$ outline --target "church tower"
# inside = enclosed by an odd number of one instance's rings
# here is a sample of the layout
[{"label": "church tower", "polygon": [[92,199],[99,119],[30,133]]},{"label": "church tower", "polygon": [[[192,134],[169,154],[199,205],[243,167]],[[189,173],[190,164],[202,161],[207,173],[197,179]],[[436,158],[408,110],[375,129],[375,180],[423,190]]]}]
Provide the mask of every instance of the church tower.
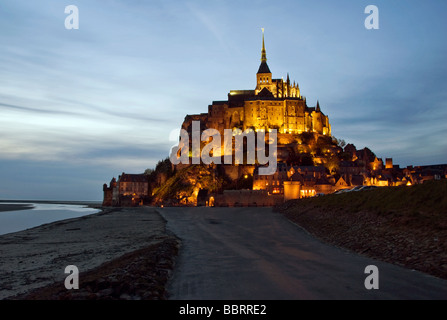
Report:
[{"label": "church tower", "polygon": [[272,84],[272,74],[267,64],[267,60],[266,53],[264,38],[264,30],[262,27],[262,41],[261,62],[257,74],[257,84],[255,92],[257,95],[263,88],[267,88],[271,92],[270,88]]}]

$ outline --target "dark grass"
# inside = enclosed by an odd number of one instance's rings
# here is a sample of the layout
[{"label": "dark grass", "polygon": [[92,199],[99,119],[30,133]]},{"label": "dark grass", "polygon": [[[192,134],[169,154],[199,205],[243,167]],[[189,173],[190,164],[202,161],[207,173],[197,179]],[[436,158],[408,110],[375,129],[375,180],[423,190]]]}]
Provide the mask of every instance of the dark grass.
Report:
[{"label": "dark grass", "polygon": [[411,186],[389,187],[384,187],[370,190],[355,192],[350,192],[339,194],[332,194],[320,197],[295,200],[293,206],[312,206],[320,208],[324,207],[330,209],[342,208],[349,211],[356,212],[366,210],[376,213],[380,215],[387,214],[408,214],[421,217],[426,216],[433,217],[447,215],[447,180],[440,180],[438,181],[429,181],[423,184]]},{"label": "dark grass", "polygon": [[440,180],[427,182],[419,185],[396,187],[386,187],[363,191],[328,195],[320,197],[294,200],[288,201],[276,209],[289,219],[324,241],[380,260],[404,266],[447,279],[447,180]]}]

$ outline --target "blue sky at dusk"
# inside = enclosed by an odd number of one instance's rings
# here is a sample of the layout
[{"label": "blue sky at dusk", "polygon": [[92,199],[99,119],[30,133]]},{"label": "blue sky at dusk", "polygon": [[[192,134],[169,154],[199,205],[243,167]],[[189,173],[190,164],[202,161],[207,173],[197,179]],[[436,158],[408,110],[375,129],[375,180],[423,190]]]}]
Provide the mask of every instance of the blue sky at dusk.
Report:
[{"label": "blue sky at dusk", "polygon": [[[254,89],[261,55],[261,28],[265,28],[265,36],[268,64],[275,78],[290,76],[291,80],[297,82],[310,107],[315,106],[318,98],[323,112],[329,116],[333,135],[360,148],[367,146],[379,157],[391,157],[399,166],[447,163],[447,26],[445,1],[384,0],[380,1],[255,1],[209,0],[205,1],[43,0],[1,0],[0,6],[0,199],[102,200],[102,184],[123,172],[140,173],[168,155],[173,142],[169,140],[171,131],[179,128],[186,114],[206,112],[213,100],[225,100],[229,91],[235,89]],[[379,31],[364,28],[365,6],[375,4],[379,10]],[[79,30],[65,30],[66,5],[76,5],[79,10]]]}]

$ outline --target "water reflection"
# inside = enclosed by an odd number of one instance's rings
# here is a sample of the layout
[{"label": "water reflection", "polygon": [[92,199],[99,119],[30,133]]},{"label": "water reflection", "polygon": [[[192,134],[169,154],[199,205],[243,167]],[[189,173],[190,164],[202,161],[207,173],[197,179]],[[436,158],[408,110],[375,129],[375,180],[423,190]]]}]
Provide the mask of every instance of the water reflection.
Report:
[{"label": "water reflection", "polygon": [[19,231],[56,221],[79,217],[99,212],[100,210],[88,207],[84,205],[66,204],[34,203],[29,203],[1,202],[0,207],[2,204],[7,205],[13,204],[26,205],[32,205],[32,208],[28,209],[11,211],[6,211],[0,212],[0,235],[3,234]]}]

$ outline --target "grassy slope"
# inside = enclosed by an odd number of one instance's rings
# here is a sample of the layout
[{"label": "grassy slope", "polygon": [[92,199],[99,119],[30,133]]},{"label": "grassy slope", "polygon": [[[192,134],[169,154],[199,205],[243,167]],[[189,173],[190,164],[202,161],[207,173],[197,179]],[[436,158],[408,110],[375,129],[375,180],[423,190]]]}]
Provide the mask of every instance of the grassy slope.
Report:
[{"label": "grassy slope", "polygon": [[414,215],[433,215],[437,216],[442,213],[447,211],[447,180],[431,181],[424,184],[407,187],[394,187],[380,188],[363,192],[351,192],[314,199],[305,199],[305,201],[313,202],[317,206],[335,207],[336,208],[341,206],[352,211],[365,210],[369,210],[381,214],[388,214],[392,212],[402,212],[403,210]]},{"label": "grassy slope", "polygon": [[447,279],[447,180],[428,182],[424,184],[410,187],[398,187],[382,188],[360,192],[353,192],[336,195],[290,201],[284,204],[279,210],[290,219],[325,241],[385,261],[398,264]]}]

